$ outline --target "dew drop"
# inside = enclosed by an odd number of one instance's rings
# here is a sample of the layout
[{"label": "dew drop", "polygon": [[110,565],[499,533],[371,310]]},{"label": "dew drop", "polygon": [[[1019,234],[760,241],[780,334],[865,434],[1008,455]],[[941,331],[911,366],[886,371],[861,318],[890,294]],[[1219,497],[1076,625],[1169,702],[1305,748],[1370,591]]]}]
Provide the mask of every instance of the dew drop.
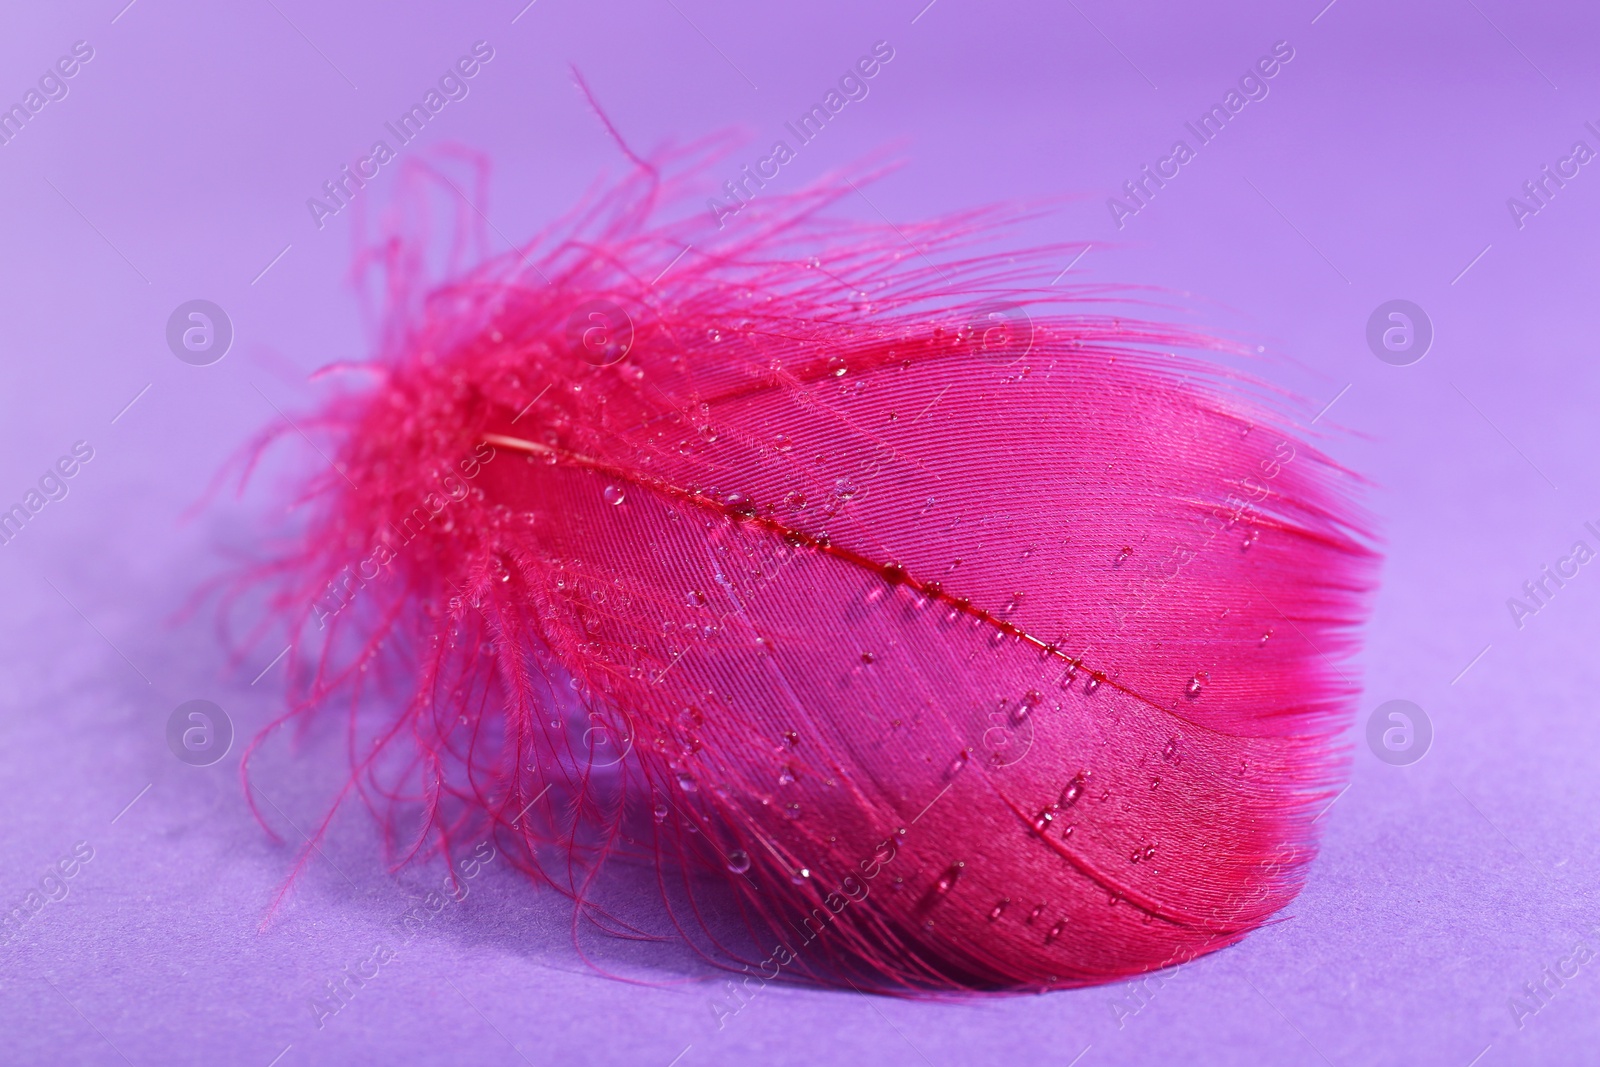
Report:
[{"label": "dew drop", "polygon": [[624,490],[618,486],[608,485],[603,492],[603,498],[605,502],[614,505],[618,505],[623,502],[625,495]]},{"label": "dew drop", "polygon": [[1261,645],[1265,645],[1270,640],[1273,635],[1273,630],[1269,628],[1262,635],[1259,642]]},{"label": "dew drop", "polygon": [[1049,828],[1054,818],[1054,810],[1049,807],[1040,811],[1034,818],[1032,822],[1032,828],[1037,833],[1044,834]]},{"label": "dew drop", "polygon": [[1045,943],[1049,944],[1057,940],[1065,928],[1067,920],[1063,919],[1057,921],[1050,929],[1045,938]]},{"label": "dew drop", "polygon": [[781,770],[777,780],[780,786],[785,786],[793,784],[797,779],[792,767],[785,765]]},{"label": "dew drop", "polygon": [[1010,902],[1008,898],[1003,898],[996,903],[987,916],[989,922],[994,922],[999,919]]},{"label": "dew drop", "polygon": [[1246,535],[1241,545],[1241,551],[1246,551],[1255,543],[1259,536],[1259,532],[1252,528]]},{"label": "dew drop", "polygon": [[798,820],[801,816],[801,806],[797,803],[789,803],[782,808],[782,812],[785,817],[793,820]]},{"label": "dew drop", "polygon": [[785,495],[784,501],[785,505],[792,511],[798,511],[803,510],[807,507],[808,501],[806,494],[798,490],[794,490]]},{"label": "dew drop", "polygon": [[949,893],[961,875],[965,867],[964,861],[956,861],[945,871],[935,883],[930,894],[936,899],[941,898]]},{"label": "dew drop", "polygon": [[1099,688],[1103,680],[1103,676],[1098,672],[1091,672],[1085,686],[1085,694],[1092,694]]},{"label": "dew drop", "polygon": [[1079,772],[1069,782],[1063,790],[1056,806],[1060,810],[1066,810],[1073,806],[1084,794],[1087,784],[1087,772]]},{"label": "dew drop", "polygon": [[1114,565],[1119,565],[1127,559],[1132,553],[1132,547],[1124,546],[1120,551],[1115,561]]},{"label": "dew drop", "polygon": [[687,773],[679,773],[677,779],[679,787],[685,792],[698,792],[698,784],[694,778]]},{"label": "dew drop", "polygon": [[1069,838],[1074,834],[1075,826],[1067,826],[1064,830],[1062,835],[1064,839]]},{"label": "dew drop", "polygon": [[795,885],[803,885],[811,876],[810,868],[802,867],[797,869],[791,874],[790,879],[791,883]]},{"label": "dew drop", "polygon": [[663,822],[667,818],[669,811],[668,805],[664,802],[657,801],[653,809],[653,814],[656,821]]},{"label": "dew drop", "polygon": [[784,747],[791,750],[796,748],[800,742],[800,735],[795,731],[791,730],[785,732],[782,736]]},{"label": "dew drop", "polygon": [[1190,680],[1185,690],[1185,694],[1188,699],[1196,699],[1200,694],[1202,690],[1202,684],[1204,676],[1204,672],[1197,672]]},{"label": "dew drop", "polygon": [[967,766],[969,759],[969,752],[963,749],[955,758],[947,769],[946,774],[947,779],[952,779],[958,774]]},{"label": "dew drop", "polygon": [[863,652],[860,657],[861,661],[864,665],[870,665],[874,663],[876,659],[875,655],[871,652]]},{"label": "dew drop", "polygon": [[772,438],[772,446],[775,451],[781,454],[786,454],[793,450],[793,442],[791,438],[785,434],[779,433]]},{"label": "dew drop", "polygon": [[686,602],[691,607],[703,607],[707,602],[706,594],[702,591],[696,590],[689,590],[686,595]]},{"label": "dew drop", "polygon": [[739,519],[748,518],[756,513],[756,505],[747,495],[739,492],[729,492],[723,499],[723,504],[728,513],[732,516]]},{"label": "dew drop", "polygon": [[1179,737],[1173,736],[1167,742],[1162,752],[1162,758],[1168,762],[1175,763],[1179,762],[1178,755]]},{"label": "dew drop", "polygon": [[834,377],[841,377],[846,374],[847,368],[846,362],[843,357],[835,355],[829,358],[827,362],[828,373]]},{"label": "dew drop", "polygon": [[1026,922],[1030,925],[1034,923],[1044,911],[1046,906],[1043,902],[1033,908]]},{"label": "dew drop", "polygon": [[751,866],[750,856],[743,850],[733,849],[727,855],[727,866],[730,871],[737,874],[742,874],[748,871]]},{"label": "dew drop", "polygon": [[883,565],[880,569],[880,576],[892,585],[898,585],[904,583],[908,577],[905,568],[897,562],[890,562]]}]

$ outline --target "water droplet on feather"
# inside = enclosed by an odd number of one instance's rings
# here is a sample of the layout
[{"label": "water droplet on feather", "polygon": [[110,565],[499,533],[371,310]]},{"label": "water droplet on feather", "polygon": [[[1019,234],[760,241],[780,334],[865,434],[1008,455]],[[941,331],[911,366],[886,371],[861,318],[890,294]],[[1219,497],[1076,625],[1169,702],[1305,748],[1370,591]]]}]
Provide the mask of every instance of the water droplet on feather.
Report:
[{"label": "water droplet on feather", "polygon": [[1087,784],[1087,772],[1079,772],[1069,782],[1062,792],[1056,807],[1063,811],[1072,807],[1084,794]]}]

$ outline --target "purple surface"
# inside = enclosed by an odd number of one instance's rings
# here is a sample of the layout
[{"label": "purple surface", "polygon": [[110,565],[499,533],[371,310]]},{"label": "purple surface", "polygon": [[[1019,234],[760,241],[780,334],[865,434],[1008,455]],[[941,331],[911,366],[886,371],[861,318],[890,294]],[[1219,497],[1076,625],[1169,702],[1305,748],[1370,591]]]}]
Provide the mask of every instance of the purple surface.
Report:
[{"label": "purple surface", "polygon": [[[1582,1061],[1600,1041],[1600,961],[1546,980],[1600,924],[1595,625],[1600,579],[1587,566],[1519,629],[1505,602],[1599,523],[1594,297],[1600,176],[1586,165],[1519,229],[1506,202],[1581,139],[1600,149],[1595,12],[1575,3],[1518,7],[1501,0],[1222,4],[1204,13],[1151,2],[800,4],[780,12],[698,0],[612,4],[325,4],[78,1],[0,12],[0,101],[21,96],[78,39],[95,55],[0,153],[4,259],[0,263],[0,503],[19,502],[49,464],[85,439],[95,455],[0,554],[0,894],[11,908],[82,840],[94,857],[0,949],[1,1063],[578,1063],[1233,1064],[1502,1064]],[[763,147],[878,39],[897,56],[781,178],[789,187],[892,142],[909,165],[869,191],[874,205],[896,221],[1007,198],[1074,196],[1036,230],[1039,240],[1091,240],[1078,276],[1192,293],[1203,322],[1261,343],[1259,374],[1302,397],[1332,453],[1367,477],[1388,554],[1363,657],[1351,787],[1324,815],[1325,847],[1288,919],[1137,993],[1132,985],[945,1005],[771,986],[718,1029],[719,978],[671,945],[582,938],[590,961],[645,985],[600,976],[571,945],[568,907],[492,866],[319,1029],[308,998],[381,942],[433,869],[387,875],[362,817],[342,820],[278,923],[257,928],[294,852],[267,839],[244,808],[232,755],[204,770],[174,760],[162,733],[170,710],[195,696],[218,701],[246,736],[275,711],[282,678],[265,647],[235,665],[209,622],[171,623],[172,610],[262,513],[262,494],[180,521],[218,465],[253,430],[315,398],[305,371],[364,351],[362,324],[348,288],[350,216],[313,224],[304,202],[479,39],[496,55],[406,153],[453,139],[493,157],[492,226],[519,240],[621,160],[571,88],[565,64],[577,62],[621,129],[639,146],[741,124]],[[1119,232],[1105,203],[1281,39],[1296,50],[1291,62]],[[312,737],[298,758],[282,749],[262,766],[272,821],[290,839],[319,813],[335,774],[326,738]],[[228,357],[204,369],[175,360],[162,333],[173,307],[198,296],[223,305],[238,333]],[[1369,312],[1396,296],[1420,303],[1438,330],[1427,358],[1408,368],[1380,363],[1363,340]],[[1367,715],[1396,697],[1418,702],[1434,722],[1433,750],[1411,767],[1381,763],[1364,742]],[[641,922],[660,921],[644,885],[621,871],[608,893]],[[364,193],[379,203],[394,184],[388,167]]]}]

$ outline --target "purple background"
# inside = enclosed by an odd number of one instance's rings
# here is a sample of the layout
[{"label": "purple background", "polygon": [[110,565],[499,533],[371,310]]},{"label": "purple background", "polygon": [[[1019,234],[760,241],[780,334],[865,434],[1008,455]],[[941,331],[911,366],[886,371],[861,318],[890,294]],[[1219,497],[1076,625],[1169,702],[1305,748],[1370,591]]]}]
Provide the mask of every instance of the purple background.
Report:
[{"label": "purple background", "polygon": [[[96,855],[0,954],[0,1063],[631,1063],[1155,1064],[1160,1063],[1502,1064],[1580,1061],[1600,1040],[1600,961],[1591,962],[1519,1030],[1507,1002],[1600,922],[1595,625],[1600,579],[1587,569],[1519,631],[1505,603],[1598,520],[1595,338],[1600,175],[1589,165],[1519,231],[1505,201],[1600,121],[1593,8],[1490,0],[1238,2],[1202,13],[1148,0],[1002,5],[959,0],[759,6],[692,0],[592,4],[483,0],[458,5],[165,0],[72,0],[0,13],[0,100],[12,101],[79,38],[96,56],[0,155],[0,501],[9,506],[79,438],[96,458],[0,554],[0,898],[10,907],[79,839]],[[319,1031],[306,998],[380,940],[429,871],[386,875],[363,817],[342,820],[278,923],[256,928],[294,853],[269,841],[244,809],[233,754],[208,770],[175,761],[162,736],[168,712],[193,696],[219,701],[247,736],[277,708],[282,666],[251,685],[276,649],[233,663],[210,621],[172,623],[172,610],[233,544],[247,544],[266,493],[182,520],[220,462],[254,430],[315,399],[305,371],[366,350],[358,308],[344,283],[353,236],[347,213],[317,232],[303,203],[478,38],[497,56],[421,138],[483,149],[496,163],[487,213],[502,234],[521,240],[620,159],[568,81],[575,61],[625,134],[639,146],[741,125],[762,148],[880,38],[897,57],[779,179],[787,188],[890,143],[908,164],[868,193],[888,218],[904,221],[1001,199],[1072,196],[1033,236],[1094,242],[1075,274],[1191,293],[1206,323],[1264,345],[1259,374],[1299,395],[1330,451],[1367,477],[1388,554],[1366,642],[1351,788],[1326,813],[1324,850],[1286,920],[1163,981],[1136,1015],[1127,985],[948,1005],[770,986],[718,1032],[710,1006],[721,980],[672,945],[583,939],[590,960],[641,985],[598,975],[571,945],[568,907],[494,867]],[[1120,233],[1104,199],[1159,155],[1258,57],[1286,38],[1296,58]],[[280,750],[261,769],[275,827],[308,826],[337,778],[316,738],[298,759]],[[180,364],[162,337],[172,308],[201,295],[226,307],[238,332],[231,354],[208,369]],[[1368,313],[1395,296],[1419,302],[1438,330],[1432,352],[1411,368],[1385,366],[1364,345]],[[1364,745],[1366,716],[1393,697],[1419,702],[1437,730],[1431,752],[1411,767],[1385,766]],[[640,922],[658,921],[648,890],[620,873],[610,892]],[[301,470],[321,461],[301,442],[284,451]],[[364,194],[380,203],[395,181],[390,167]]]}]

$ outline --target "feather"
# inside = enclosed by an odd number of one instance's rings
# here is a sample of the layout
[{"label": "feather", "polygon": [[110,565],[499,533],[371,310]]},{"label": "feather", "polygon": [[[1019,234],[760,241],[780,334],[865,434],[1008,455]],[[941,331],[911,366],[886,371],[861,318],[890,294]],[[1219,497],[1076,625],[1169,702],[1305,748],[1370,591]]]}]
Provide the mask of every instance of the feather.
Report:
[{"label": "feather", "polygon": [[[1315,850],[1314,817],[1344,772],[1339,746],[1356,691],[1344,672],[1376,561],[1339,469],[1272,415],[1247,384],[1178,349],[1228,348],[1183,330],[1112,314],[1095,287],[1037,288],[1057,247],[986,255],[1002,211],[898,228],[833,220],[848,181],[752,202],[722,234],[701,213],[674,219],[720,144],[659,156],[528,245],[426,283],[425,247],[403,218],[369,247],[388,278],[377,384],[338,396],[310,423],[332,439],[337,464],[310,487],[316,514],[296,550],[273,567],[280,609],[300,631],[292,722],[348,700],[352,790],[383,820],[398,862],[490,828],[532,877],[573,897],[579,914],[616,933],[637,933],[592,903],[606,859],[633,853],[657,863],[683,935],[713,959],[893,992],[1029,989],[1100,983],[1185,961],[1238,940],[1293,899]],[[729,891],[761,950],[753,957],[701,918],[709,894]],[[407,179],[428,188],[438,173],[422,166]]]}]

